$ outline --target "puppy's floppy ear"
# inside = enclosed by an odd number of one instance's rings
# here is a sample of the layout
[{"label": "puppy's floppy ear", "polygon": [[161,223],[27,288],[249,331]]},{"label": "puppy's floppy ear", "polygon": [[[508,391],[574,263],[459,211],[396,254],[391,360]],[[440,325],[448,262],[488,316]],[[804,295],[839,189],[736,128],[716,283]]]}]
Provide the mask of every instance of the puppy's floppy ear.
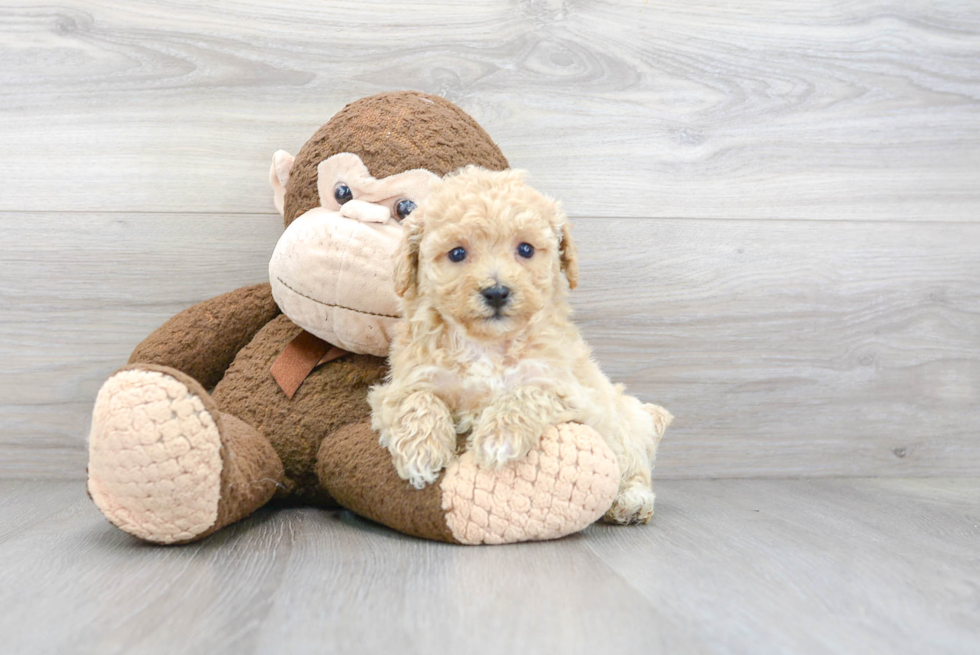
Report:
[{"label": "puppy's floppy ear", "polygon": [[577,287],[579,276],[579,271],[577,250],[571,237],[570,224],[566,221],[561,224],[560,232],[559,249],[561,267],[565,274],[569,284],[569,288],[573,289]]},{"label": "puppy's floppy ear", "polygon": [[395,292],[400,297],[414,297],[417,290],[419,259],[419,249],[422,236],[422,225],[420,213],[416,212],[403,223],[405,233],[394,256],[394,272]]}]

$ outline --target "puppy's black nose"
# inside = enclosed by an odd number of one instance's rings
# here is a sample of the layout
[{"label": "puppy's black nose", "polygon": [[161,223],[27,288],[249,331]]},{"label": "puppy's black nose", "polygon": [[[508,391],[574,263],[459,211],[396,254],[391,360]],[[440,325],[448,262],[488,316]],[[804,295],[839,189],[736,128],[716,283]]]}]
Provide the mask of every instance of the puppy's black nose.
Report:
[{"label": "puppy's black nose", "polygon": [[486,304],[494,309],[498,309],[506,305],[509,300],[510,290],[507,286],[496,285],[483,289],[481,293]]}]

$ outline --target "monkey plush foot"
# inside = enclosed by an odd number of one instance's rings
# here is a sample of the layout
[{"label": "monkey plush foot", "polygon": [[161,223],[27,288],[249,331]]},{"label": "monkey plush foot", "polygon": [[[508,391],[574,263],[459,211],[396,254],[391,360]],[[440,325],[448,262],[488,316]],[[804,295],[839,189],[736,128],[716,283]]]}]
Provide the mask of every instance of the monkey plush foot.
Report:
[{"label": "monkey plush foot", "polygon": [[266,440],[249,426],[230,415],[222,415],[199,383],[175,370],[157,366],[139,365],[119,371],[108,379],[99,392],[93,414],[89,445],[88,490],[95,504],[111,523],[139,539],[162,544],[180,543],[198,539],[246,515],[269,500],[282,473],[281,462]]},{"label": "monkey plush foot", "polygon": [[459,544],[500,544],[559,538],[583,530],[605,513],[616,497],[621,474],[614,453],[598,433],[583,425],[568,423],[547,428],[540,441],[524,458],[497,469],[480,468],[469,451],[450,463],[435,482],[418,491],[398,477],[387,450],[380,446],[368,423],[346,426],[323,440],[318,457],[318,474],[322,487],[342,505],[366,517],[407,534]]}]

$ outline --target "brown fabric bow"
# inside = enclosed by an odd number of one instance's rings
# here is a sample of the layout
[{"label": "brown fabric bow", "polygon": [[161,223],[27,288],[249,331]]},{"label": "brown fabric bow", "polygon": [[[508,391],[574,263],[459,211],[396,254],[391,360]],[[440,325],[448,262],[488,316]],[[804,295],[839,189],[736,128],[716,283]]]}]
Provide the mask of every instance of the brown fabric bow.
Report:
[{"label": "brown fabric bow", "polygon": [[312,371],[317,367],[345,355],[349,352],[336,347],[308,332],[302,331],[291,341],[273,363],[271,369],[272,376],[289,399],[292,399],[299,388]]}]

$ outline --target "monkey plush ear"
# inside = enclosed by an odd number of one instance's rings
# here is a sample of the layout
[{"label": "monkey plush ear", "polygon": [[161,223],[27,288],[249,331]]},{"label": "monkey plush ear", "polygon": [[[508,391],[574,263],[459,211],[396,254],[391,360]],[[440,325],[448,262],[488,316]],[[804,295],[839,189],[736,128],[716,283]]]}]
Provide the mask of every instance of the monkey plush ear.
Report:
[{"label": "monkey plush ear", "polygon": [[561,233],[559,247],[561,267],[564,272],[569,283],[569,288],[573,289],[577,287],[579,276],[579,271],[577,250],[571,237],[570,226],[566,221],[561,226]]},{"label": "monkey plush ear", "polygon": [[290,172],[294,162],[294,156],[283,150],[279,150],[274,153],[269,175],[269,180],[274,192],[274,203],[281,216],[284,214],[284,202],[285,188],[288,181]]},{"label": "monkey plush ear", "polygon": [[417,292],[420,244],[422,237],[422,224],[417,211],[403,222],[404,235],[394,256],[394,272],[395,292],[399,297],[413,299]]}]

